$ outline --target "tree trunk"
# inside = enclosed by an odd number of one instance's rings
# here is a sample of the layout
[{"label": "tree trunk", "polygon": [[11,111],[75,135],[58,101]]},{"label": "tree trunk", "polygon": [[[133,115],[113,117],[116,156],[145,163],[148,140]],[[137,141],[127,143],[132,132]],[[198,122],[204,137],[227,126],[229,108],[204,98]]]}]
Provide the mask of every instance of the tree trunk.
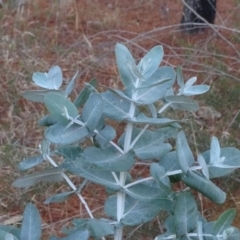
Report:
[{"label": "tree trunk", "polygon": [[[181,29],[186,32],[190,33],[194,33],[205,28],[207,26],[206,22],[211,24],[215,24],[214,23],[216,12],[216,0],[185,0],[185,3],[183,7],[183,13],[181,23]],[[199,16],[202,18],[204,19],[199,19]]]}]

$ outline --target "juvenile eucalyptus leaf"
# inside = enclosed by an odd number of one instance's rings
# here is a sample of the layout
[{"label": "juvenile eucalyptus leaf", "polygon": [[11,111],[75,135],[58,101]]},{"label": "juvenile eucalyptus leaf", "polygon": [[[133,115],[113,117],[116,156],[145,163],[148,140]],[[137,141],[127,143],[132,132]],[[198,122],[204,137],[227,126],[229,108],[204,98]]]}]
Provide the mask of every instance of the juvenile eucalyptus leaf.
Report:
[{"label": "juvenile eucalyptus leaf", "polygon": [[48,127],[53,125],[57,123],[58,122],[56,118],[50,114],[48,115],[47,115],[39,120],[38,123],[39,125]]},{"label": "juvenile eucalyptus leaf", "polygon": [[[12,235],[16,238],[13,240],[18,240],[20,237],[20,231],[22,231],[18,228],[14,226],[10,225],[0,225],[0,231],[7,233],[13,234]],[[1,232],[0,234],[0,240],[1,238]]]},{"label": "juvenile eucalyptus leaf", "polygon": [[62,90],[30,90],[32,91],[27,91],[22,93],[22,96],[26,99],[31,101],[36,102],[44,103],[44,99],[46,94],[51,93],[56,93],[65,97],[66,97],[65,92]]},{"label": "juvenile eucalyptus leaf", "polygon": [[191,150],[189,146],[185,135],[183,131],[180,131],[177,137],[176,145],[178,160],[182,170],[184,174],[188,174],[187,173],[189,169],[194,163],[194,157]]},{"label": "juvenile eucalyptus leaf", "polygon": [[88,230],[78,230],[74,232],[69,234],[65,237],[59,238],[53,236],[49,238],[51,239],[48,240],[88,240],[90,236],[88,235],[90,235]]},{"label": "juvenile eucalyptus leaf", "polygon": [[229,240],[239,240],[240,236],[240,230],[238,228],[231,226],[233,227],[230,227],[224,230],[222,236],[224,240],[226,239]]},{"label": "juvenile eucalyptus leaf", "polygon": [[45,103],[46,106],[51,115],[59,121],[64,122],[66,122],[67,118],[65,114],[65,110],[67,110],[68,115],[72,118],[76,118],[78,115],[78,110],[74,104],[68,99],[59,94],[55,93],[50,93],[46,94],[44,99]]},{"label": "juvenile eucalyptus leaf", "polygon": [[[71,222],[74,224],[73,230],[70,229],[70,231],[83,230],[87,229],[89,232],[91,237],[96,238],[94,239],[99,239],[105,236],[112,235],[116,232],[115,231],[114,226],[108,223],[108,222],[101,219],[75,219]],[[78,239],[80,240],[80,238]]]},{"label": "juvenile eucalyptus leaf", "polygon": [[44,201],[44,204],[54,203],[58,203],[62,202],[66,200],[70,197],[76,192],[74,191],[67,191],[69,192],[65,192],[57,194],[56,194],[48,198]]},{"label": "juvenile eucalyptus leaf", "polygon": [[6,231],[0,229],[0,239],[5,240],[19,240],[17,237],[10,233]]},{"label": "juvenile eucalyptus leaf", "polygon": [[32,204],[30,202],[26,207],[23,214],[23,218],[20,236],[20,240],[40,240],[41,238],[42,229],[41,226],[41,218],[37,208]]},{"label": "juvenile eucalyptus leaf", "polygon": [[24,171],[36,166],[43,162],[43,160],[44,160],[42,155],[36,155],[34,156],[33,156],[23,160],[23,161],[19,163],[18,168],[20,171]]},{"label": "juvenile eucalyptus leaf", "polygon": [[[125,204],[124,213],[121,220],[120,219],[121,224],[123,224],[129,226],[133,226],[141,224],[150,221],[157,216],[160,210],[162,209],[163,205],[169,204],[168,200],[159,200],[159,199],[147,202],[142,202],[135,199],[127,195],[125,199]],[[117,220],[117,215],[116,217],[117,209],[117,195],[113,195],[108,197],[105,203],[104,210],[108,216],[115,220]]]},{"label": "juvenile eucalyptus leaf", "polygon": [[185,84],[184,86],[185,88],[188,87],[192,86],[197,80],[197,78],[195,77],[191,77]]},{"label": "juvenile eucalyptus leaf", "polygon": [[16,237],[10,233],[7,233],[4,240],[12,240],[16,239]]},{"label": "juvenile eucalyptus leaf", "polygon": [[[124,189],[123,190],[126,194],[140,201],[149,201],[157,199],[164,199],[168,200],[169,199],[167,196],[169,193],[169,191],[165,191],[165,189],[160,188],[158,184],[154,181],[149,181],[147,182],[139,183]],[[170,208],[171,208],[170,204],[169,207]]]},{"label": "juvenile eucalyptus leaf", "polygon": [[[133,146],[133,149],[137,157],[141,160],[147,160],[157,158],[159,158],[164,155],[172,149],[171,145],[167,143],[164,143],[165,140],[167,135],[165,135],[164,131],[159,130],[155,132],[149,130],[145,130],[145,131]],[[134,140],[140,133],[142,129],[138,128],[133,128],[132,137],[131,141],[135,141]],[[125,136],[125,132],[119,139],[118,141],[119,145],[123,147]]]},{"label": "juvenile eucalyptus leaf", "polygon": [[174,218],[175,232],[177,237],[181,237],[187,234],[196,228],[198,217],[198,215],[197,206],[194,198],[190,192],[180,192],[176,200],[174,208]]},{"label": "juvenile eucalyptus leaf", "polygon": [[85,104],[88,98],[92,92],[93,92],[97,85],[97,83],[96,79],[92,79],[89,83],[85,83],[85,85],[83,89],[82,90],[74,101],[75,102],[73,102],[76,107],[79,107]]},{"label": "juvenile eucalyptus leaf", "polygon": [[181,91],[184,87],[184,81],[181,67],[179,65],[176,70],[177,76],[177,82],[180,88]]},{"label": "juvenile eucalyptus leaf", "polygon": [[144,77],[146,79],[150,77],[157,69],[161,62],[164,54],[162,46],[155,46],[141,59],[137,67],[139,67],[138,68]]},{"label": "juvenile eucalyptus leaf", "polygon": [[123,45],[118,43],[117,45],[116,43],[115,51],[116,61],[119,72],[121,79],[121,80],[124,85],[126,89],[130,89],[131,90],[135,89],[136,79],[132,74],[131,71],[128,66],[131,64],[131,65],[135,65],[135,61],[128,49]]},{"label": "juvenile eucalyptus leaf", "polygon": [[39,86],[43,88],[50,89],[59,89],[60,86],[61,88],[62,82],[62,71],[60,67],[58,66],[54,66],[49,69],[48,73],[44,73],[38,72],[34,73],[32,77],[33,81]]},{"label": "juvenile eucalyptus leaf", "polygon": [[167,96],[166,95],[165,100],[172,105],[170,105],[173,109],[177,109],[189,111],[196,111],[200,108],[199,107],[198,103],[191,99],[186,96],[180,96],[177,95],[173,96]]},{"label": "juvenile eucalyptus leaf", "polygon": [[103,115],[112,119],[116,120],[117,121],[121,121],[130,118],[129,114],[130,102],[126,101],[126,100],[121,98],[112,92],[108,91],[105,92],[100,94],[103,100]]},{"label": "juvenile eucalyptus leaf", "polygon": [[28,188],[34,185],[35,185],[41,181],[44,182],[53,182],[60,181],[64,178],[62,176],[63,170],[60,168],[50,168],[52,169],[43,170],[45,171],[35,173],[25,176],[17,178],[13,183],[12,186],[19,188]]},{"label": "juvenile eucalyptus leaf", "polygon": [[110,89],[108,90],[112,92],[121,98],[126,100],[130,102],[131,102],[135,101],[132,99],[132,96],[128,96],[127,91],[123,92],[125,91],[121,91],[117,89],[108,88]]},{"label": "juvenile eucalyptus leaf", "polygon": [[202,168],[202,172],[204,176],[208,179],[209,179],[209,174],[208,167],[205,160],[201,154],[199,154],[197,159],[199,164]]},{"label": "juvenile eucalyptus leaf", "polygon": [[221,148],[220,150],[220,145],[218,139],[216,137],[212,137],[210,151],[210,163],[211,165],[215,165],[215,163],[219,163]]},{"label": "juvenile eucalyptus leaf", "polygon": [[175,80],[176,74],[173,68],[169,66],[161,66],[163,67],[159,67],[146,81],[141,81],[139,87],[136,89],[149,88],[161,85],[161,88],[158,94],[160,99],[164,97],[165,96],[167,91],[173,86]]},{"label": "juvenile eucalyptus leaf", "polygon": [[96,128],[102,117],[103,105],[101,97],[99,94],[92,94],[88,99],[82,111],[82,118],[84,121],[86,126],[90,132],[91,132],[96,129]]},{"label": "juvenile eucalyptus leaf", "polygon": [[139,89],[135,91],[132,100],[133,101],[137,104],[140,105],[145,105],[154,103],[160,99],[162,98],[161,91],[163,88],[163,84],[147,88]]},{"label": "juvenile eucalyptus leaf", "polygon": [[83,126],[83,127],[75,123],[68,127],[68,123],[62,123],[61,122],[49,127],[45,132],[45,137],[51,142],[58,145],[67,145],[81,141],[84,138],[89,134],[89,132],[87,128]]},{"label": "juvenile eucalyptus leaf", "polygon": [[186,96],[191,96],[198,95],[202,94],[206,92],[210,89],[210,86],[202,84],[202,85],[189,86],[187,87],[185,86],[183,91],[182,94]]},{"label": "juvenile eucalyptus leaf", "polygon": [[230,227],[236,215],[236,210],[234,209],[229,209],[227,210],[219,216],[218,220],[215,223],[212,230],[212,234],[217,235],[218,235],[222,234],[224,230]]},{"label": "juvenile eucalyptus leaf", "polygon": [[89,164],[85,164],[79,159],[80,160],[68,162],[62,166],[67,170],[92,182],[98,184],[116,191],[120,189],[121,189],[121,187],[115,180],[111,172],[97,169],[95,169]]},{"label": "juvenile eucalyptus leaf", "polygon": [[181,168],[180,164],[178,160],[178,156],[176,151],[171,151],[173,152],[170,152],[163,156],[159,162],[159,165],[163,167],[164,168],[166,172],[177,171],[177,170],[181,170]]},{"label": "juvenile eucalyptus leaf", "polygon": [[151,118],[146,116],[145,114],[141,113],[139,114],[135,117],[131,119],[128,119],[129,122],[138,123],[150,124],[159,125],[168,124],[178,121],[176,120],[175,120],[167,118]]},{"label": "juvenile eucalyptus leaf", "polygon": [[212,151],[207,151],[203,153],[202,154],[208,166],[209,173],[209,177],[211,178],[215,178],[224,176],[228,175],[238,168],[240,167],[240,152],[238,149],[231,147],[227,147],[225,148],[221,148],[220,155],[220,156],[224,157],[224,161],[221,163],[216,163],[215,161],[214,165],[211,165],[210,162],[210,152]]},{"label": "juvenile eucalyptus leaf", "polygon": [[150,172],[152,176],[157,182],[161,188],[165,190],[166,192],[169,191],[170,193],[171,189],[171,184],[169,178],[166,174],[165,169],[158,164],[156,163],[152,163],[150,167]]},{"label": "juvenile eucalyptus leaf", "polygon": [[218,203],[220,204],[224,202],[226,198],[226,193],[224,192],[209,180],[204,177],[199,173],[198,172],[194,172],[188,171],[186,175],[182,175],[182,181],[188,186],[196,190],[201,193],[208,198],[216,203]]},{"label": "juvenile eucalyptus leaf", "polygon": [[116,132],[114,128],[110,126],[105,126],[104,128],[97,132],[96,136],[94,138],[95,140],[102,149],[104,149],[109,143],[111,141],[116,137]]},{"label": "juvenile eucalyptus leaf", "polygon": [[68,84],[65,90],[66,97],[67,95],[68,97],[71,93],[74,87],[75,81],[78,75],[79,75],[79,71],[77,71]]},{"label": "juvenile eucalyptus leaf", "polygon": [[80,155],[83,151],[81,147],[79,146],[61,146],[56,149],[56,153],[72,161],[73,161],[80,157]]},{"label": "juvenile eucalyptus leaf", "polygon": [[124,154],[122,154],[111,147],[102,150],[98,148],[94,147],[87,147],[81,155],[82,161],[88,163],[92,164],[96,166],[100,169],[108,171],[120,172],[121,171],[127,171],[133,166],[134,162],[134,155],[133,151],[130,151]]},{"label": "juvenile eucalyptus leaf", "polygon": [[157,118],[157,111],[155,106],[153,105],[155,104],[148,104],[147,107],[149,111],[150,112],[152,117],[155,118]]}]

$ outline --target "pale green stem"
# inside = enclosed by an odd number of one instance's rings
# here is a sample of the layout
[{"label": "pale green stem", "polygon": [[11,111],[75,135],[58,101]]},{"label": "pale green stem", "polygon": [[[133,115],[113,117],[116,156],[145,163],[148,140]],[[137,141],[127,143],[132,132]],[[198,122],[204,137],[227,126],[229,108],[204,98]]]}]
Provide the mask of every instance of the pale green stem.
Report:
[{"label": "pale green stem", "polygon": [[[124,214],[125,200],[125,193],[121,192],[118,192],[117,195],[117,220],[119,223]],[[133,127],[133,123],[129,122],[127,124],[125,137],[124,144],[124,152],[126,153],[130,150],[132,134]],[[119,177],[120,186],[124,187],[126,182],[126,180],[127,172],[120,172],[120,179]],[[122,226],[121,228],[118,228],[115,234],[114,239],[115,240],[122,240],[123,230]],[[133,118],[135,113],[135,109],[136,107],[134,103],[132,102],[130,106],[129,113],[130,118]]]},{"label": "pale green stem", "polygon": [[[153,180],[155,179],[152,177],[148,177],[146,178],[140,179],[131,183],[128,184],[122,187],[126,189],[137,184],[148,181]],[[176,171],[167,172],[166,175],[169,176],[179,174],[183,173],[182,172],[182,170],[174,170]],[[192,171],[196,170],[200,170],[203,168],[200,166],[193,166],[195,167],[191,167],[190,170]]]},{"label": "pale green stem", "polygon": [[[91,218],[94,218],[91,211],[88,206],[85,200],[80,193],[76,193],[80,200],[84,206],[88,213]],[[72,189],[74,191],[78,190],[77,189],[76,187],[70,179],[65,173],[62,173],[62,175],[65,180]],[[55,163],[55,161],[49,156],[47,155],[45,156],[52,166],[57,167],[59,166]]]}]

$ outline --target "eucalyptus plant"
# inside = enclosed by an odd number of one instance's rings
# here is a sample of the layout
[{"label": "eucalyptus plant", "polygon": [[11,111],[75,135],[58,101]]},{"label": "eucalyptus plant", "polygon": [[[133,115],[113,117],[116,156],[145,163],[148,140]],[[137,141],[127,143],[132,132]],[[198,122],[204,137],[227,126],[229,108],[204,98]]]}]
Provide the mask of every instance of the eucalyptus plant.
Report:
[{"label": "eucalyptus plant", "polygon": [[[234,240],[240,239],[240,230],[235,227],[231,226],[236,213],[236,209],[230,209],[224,212],[216,221],[208,222],[199,212],[195,198],[198,192],[218,204],[224,203],[227,195],[211,180],[231,174],[234,170],[240,167],[240,151],[232,147],[221,148],[217,137],[212,137],[209,151],[193,154],[180,124],[188,121],[183,119],[178,120],[167,117],[169,110],[197,111],[200,105],[190,97],[208,92],[210,86],[204,85],[196,85],[196,76],[185,81],[180,67],[160,66],[164,54],[162,46],[153,47],[137,64],[128,49],[123,44],[117,44],[115,50],[117,66],[124,88],[120,90],[108,87],[106,92],[98,92],[95,79],[87,83],[76,98],[72,102],[69,96],[74,88],[74,84],[78,76],[78,71],[72,78],[65,89],[61,89],[63,78],[60,66],[53,66],[47,73],[35,72],[32,78],[35,84],[44,89],[24,92],[23,97],[29,100],[44,103],[49,113],[37,122],[46,128],[43,139],[40,145],[40,154],[23,160],[19,165],[20,171],[25,171],[47,161],[51,164],[51,168],[16,179],[12,186],[20,188],[29,188],[41,181],[49,182],[58,181],[65,181],[72,190],[54,195],[46,199],[45,203],[61,202],[76,194],[88,213],[89,218],[72,220],[72,227],[63,229],[67,236],[60,239],[71,240],[79,239],[86,240],[91,237],[95,239],[104,239],[110,236],[115,240],[125,239],[123,230],[127,226],[137,226],[153,220],[162,210],[168,213],[164,223],[165,232],[160,232],[155,240],[175,239],[180,240],[191,239],[198,240],[229,239]],[[24,211],[22,227],[0,226],[0,236],[4,239],[37,240],[41,238],[41,222],[39,213],[35,206],[29,203]],[[88,181],[103,186],[108,194],[104,206],[105,216],[96,220],[82,193],[82,189],[88,187]],[[144,164],[149,167],[150,173],[148,177],[133,177],[130,170],[139,164]],[[126,126],[121,135],[117,136],[114,124],[108,125],[114,122],[124,122]],[[69,173],[82,179],[81,184],[76,186],[69,177]],[[172,187],[176,182],[182,182],[182,190],[174,191]],[[61,164],[57,164],[57,156],[62,156],[64,160]],[[59,239],[53,236],[51,240]]]}]

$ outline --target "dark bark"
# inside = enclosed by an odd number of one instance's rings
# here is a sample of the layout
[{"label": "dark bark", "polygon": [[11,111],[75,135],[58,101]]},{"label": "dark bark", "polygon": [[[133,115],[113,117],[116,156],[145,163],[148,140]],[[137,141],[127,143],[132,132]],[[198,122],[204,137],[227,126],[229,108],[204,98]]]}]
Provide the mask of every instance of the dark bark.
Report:
[{"label": "dark bark", "polygon": [[[208,25],[201,19],[191,10],[192,9],[207,22],[211,24],[215,24],[214,23],[216,12],[216,0],[185,0],[186,6],[184,3],[183,12],[181,23],[181,29],[186,32],[193,33],[203,29]],[[190,10],[189,7],[191,8]]]}]

